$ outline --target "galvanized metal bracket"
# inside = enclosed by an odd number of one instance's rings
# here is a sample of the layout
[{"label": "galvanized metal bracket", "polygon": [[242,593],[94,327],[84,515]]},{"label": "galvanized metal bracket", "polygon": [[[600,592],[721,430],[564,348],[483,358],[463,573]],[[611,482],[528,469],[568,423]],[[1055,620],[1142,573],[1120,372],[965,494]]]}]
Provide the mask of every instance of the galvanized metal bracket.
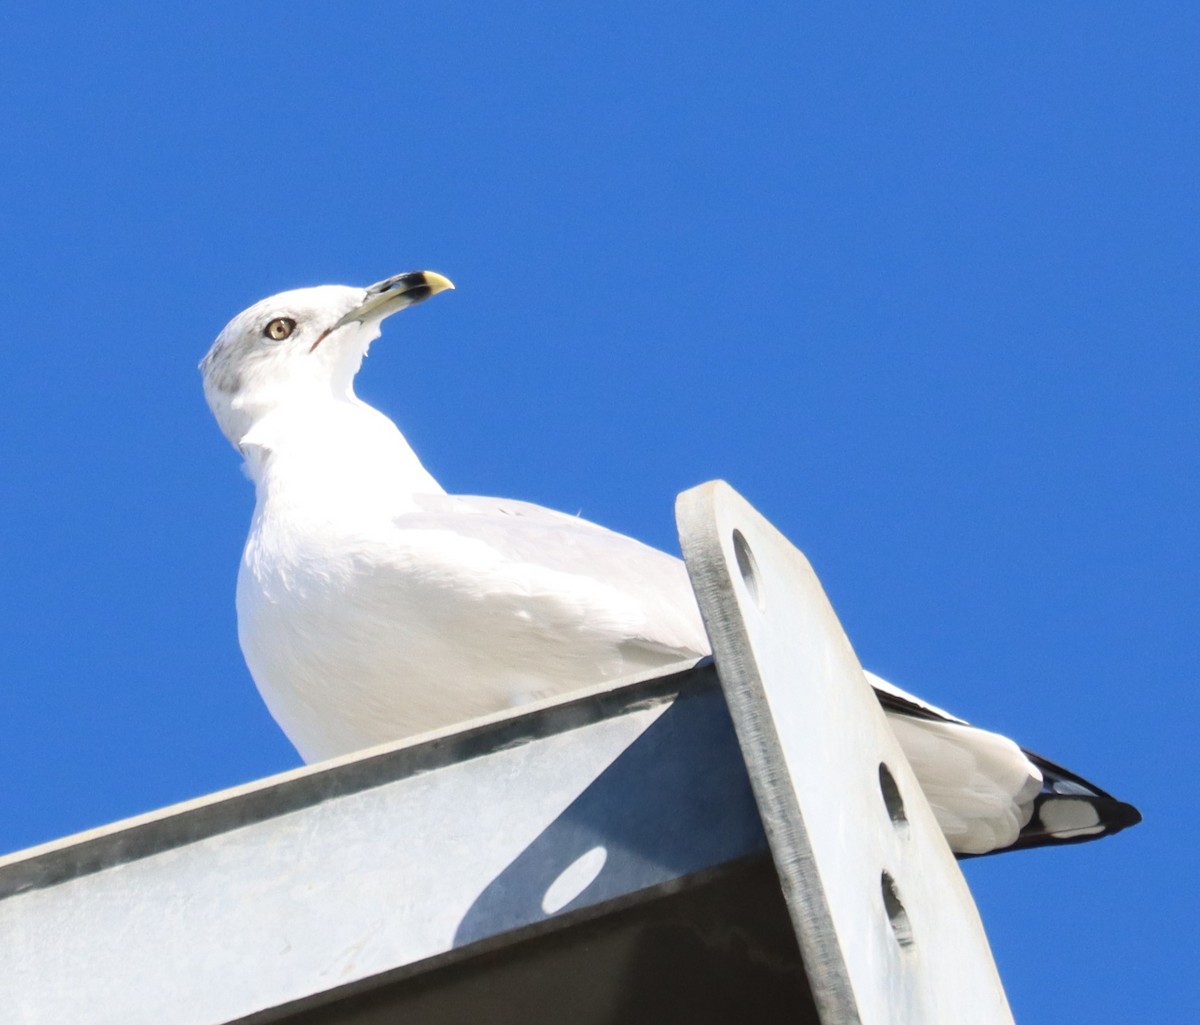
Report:
[{"label": "galvanized metal bracket", "polygon": [[999,1025],[1013,1021],[979,916],[965,881],[809,561],[731,487],[718,480],[679,495],[677,518],[683,553],[711,641],[720,678],[823,1025],[903,1023]]}]

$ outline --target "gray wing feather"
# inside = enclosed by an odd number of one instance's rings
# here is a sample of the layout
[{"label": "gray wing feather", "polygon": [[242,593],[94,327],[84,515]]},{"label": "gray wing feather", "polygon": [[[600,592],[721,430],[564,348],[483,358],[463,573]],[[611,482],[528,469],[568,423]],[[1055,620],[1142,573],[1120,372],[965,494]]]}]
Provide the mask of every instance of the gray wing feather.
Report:
[{"label": "gray wing feather", "polygon": [[508,561],[603,584],[624,605],[640,607],[644,627],[622,643],[642,649],[656,661],[677,660],[708,654],[707,640],[682,560],[584,519],[525,502],[478,496],[446,495],[417,495],[417,511],[395,518],[399,528],[447,531],[489,546]]}]

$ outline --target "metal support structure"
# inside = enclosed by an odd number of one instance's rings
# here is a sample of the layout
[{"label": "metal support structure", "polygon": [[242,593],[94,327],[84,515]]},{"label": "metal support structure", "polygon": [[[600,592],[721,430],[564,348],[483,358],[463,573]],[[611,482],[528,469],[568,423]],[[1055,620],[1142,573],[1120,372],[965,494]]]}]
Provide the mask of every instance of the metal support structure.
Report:
[{"label": "metal support structure", "polygon": [[680,496],[683,548],[716,652],[720,683],[710,661],[609,684],[257,782],[0,859],[0,1021],[8,1025],[205,1025],[283,1022],[304,1025],[366,1025],[401,1020],[431,1025],[468,1020],[535,1025],[569,1019],[576,1025],[712,1025],[742,1018],[760,1023],[1009,1022],[1006,1004],[969,893],[806,560],[726,486],[710,484]]},{"label": "metal support structure", "polygon": [[668,893],[711,870],[765,854],[765,842],[714,671],[710,664],[657,678],[634,680],[299,770],[0,859],[0,1021],[7,1025],[140,1025],[212,1025],[247,1018],[277,1021],[384,981],[410,977],[596,914]]},{"label": "metal support structure", "polygon": [[727,484],[712,482],[681,494],[676,507],[683,552],[712,644],[721,680],[823,1024],[999,1025],[1013,1021],[979,917],[967,885],[808,560]]}]

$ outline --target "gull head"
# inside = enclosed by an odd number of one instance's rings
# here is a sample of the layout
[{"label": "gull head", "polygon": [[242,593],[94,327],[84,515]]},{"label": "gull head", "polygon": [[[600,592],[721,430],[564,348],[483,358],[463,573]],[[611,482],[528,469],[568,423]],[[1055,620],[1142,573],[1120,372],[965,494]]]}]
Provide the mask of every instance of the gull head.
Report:
[{"label": "gull head", "polygon": [[262,300],[234,317],[221,332],[200,365],[206,399],[224,434],[236,447],[259,420],[281,406],[353,398],[353,380],[372,341],[379,336],[382,321],[391,314],[455,286],[446,278],[429,270],[398,274],[368,287],[321,286],[284,292]]}]

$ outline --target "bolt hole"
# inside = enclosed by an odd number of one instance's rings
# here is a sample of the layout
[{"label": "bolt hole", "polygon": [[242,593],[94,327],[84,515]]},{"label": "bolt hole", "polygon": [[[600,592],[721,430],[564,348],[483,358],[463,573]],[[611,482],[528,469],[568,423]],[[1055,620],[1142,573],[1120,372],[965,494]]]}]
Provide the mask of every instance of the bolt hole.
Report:
[{"label": "bolt hole", "polygon": [[759,610],[763,611],[763,602],[759,585],[757,564],[752,551],[741,532],[735,528],[732,533],[732,542],[737,566],[747,591]]},{"label": "bolt hole", "polygon": [[884,905],[894,935],[901,948],[911,948],[914,944],[914,937],[910,921],[906,911],[899,897],[895,882],[888,872],[884,871],[881,876],[881,886]]},{"label": "bolt hole", "polygon": [[879,784],[885,806],[893,825],[902,836],[908,836],[908,823],[904,803],[893,775],[885,763],[881,762],[879,766]]}]

